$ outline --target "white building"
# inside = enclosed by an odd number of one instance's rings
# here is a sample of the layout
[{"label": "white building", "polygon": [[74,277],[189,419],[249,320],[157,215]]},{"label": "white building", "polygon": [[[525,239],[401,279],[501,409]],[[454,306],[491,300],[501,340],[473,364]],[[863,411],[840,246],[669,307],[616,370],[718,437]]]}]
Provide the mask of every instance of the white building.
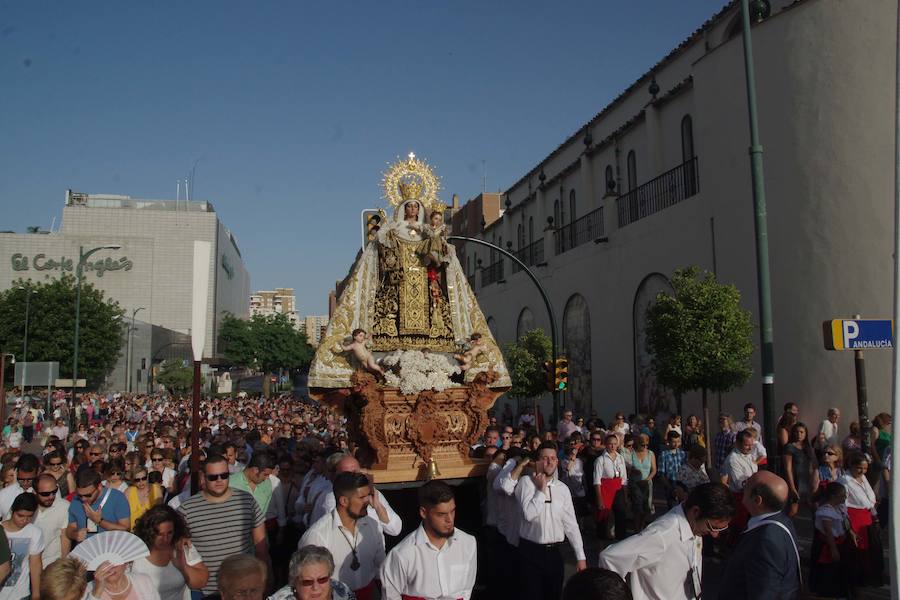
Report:
[{"label": "white building", "polygon": [[274,290],[261,290],[250,296],[249,306],[250,316],[259,315],[268,316],[278,314],[284,314],[295,329],[299,330],[301,326],[301,321],[296,310],[296,299],[293,288],[277,288]]},{"label": "white building", "polygon": [[[645,309],[659,291],[670,289],[668,277],[676,269],[694,264],[737,286],[755,322],[759,322],[745,73],[737,2],[733,2],[709,20],[513,184],[504,194],[505,215],[485,227],[481,236],[505,247],[508,242],[537,273],[556,308],[561,346],[569,353],[571,390],[566,401],[580,413],[610,418],[614,411],[659,413],[673,409],[671,396],[656,385],[644,342]],[[832,404],[843,410],[842,433],[856,413],[853,361],[850,353],[826,352],[822,343],[822,320],[858,314],[871,318],[891,317],[896,3],[880,0],[773,0],[771,15],[752,28],[761,136],[764,153],[775,343],[776,403],[799,402],[803,421],[815,426]],[[548,317],[538,292],[524,274],[479,247],[463,249],[482,307],[497,338],[508,342],[535,325],[548,330]],[[890,393],[890,352],[867,352],[870,415],[888,409]],[[752,379],[744,388],[722,396],[723,408],[739,415],[743,402],[762,402],[758,349]],[[698,396],[686,397],[684,412],[699,411]]]},{"label": "white building", "polygon": [[[213,251],[210,265],[204,361],[215,363],[220,356],[218,328],[226,312],[246,318],[249,277],[235,239],[223,225],[209,202],[135,199],[127,196],[78,194],[68,190],[59,231],[47,234],[0,233],[0,252],[6,258],[0,262],[0,289],[7,289],[18,279],[41,281],[58,277],[63,273],[73,274],[79,258],[79,249],[86,251],[99,246],[121,246],[120,250],[102,250],[89,257],[83,278],[120,303],[130,326],[132,312],[136,310],[133,352],[132,390],[146,390],[151,367],[169,358],[190,359],[191,302],[193,281],[193,242],[198,239],[211,242]],[[118,364],[106,383],[110,389],[125,390],[126,383],[127,340],[123,338],[123,350]],[[28,357],[34,360],[50,360],[54,357]]]}]

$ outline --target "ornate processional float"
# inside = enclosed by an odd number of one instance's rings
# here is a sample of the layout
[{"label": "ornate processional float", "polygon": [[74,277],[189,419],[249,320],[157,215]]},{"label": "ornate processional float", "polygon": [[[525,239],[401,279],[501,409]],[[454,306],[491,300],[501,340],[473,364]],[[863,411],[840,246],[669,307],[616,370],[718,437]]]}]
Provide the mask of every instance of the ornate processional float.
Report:
[{"label": "ornate processional float", "polygon": [[348,427],[360,449],[358,455],[363,466],[371,470],[376,482],[407,482],[435,477],[458,478],[483,475],[487,462],[469,458],[470,447],[480,438],[488,422],[487,412],[511,384],[504,360],[451,244],[447,243],[448,227],[444,222],[445,205],[438,200],[439,181],[428,164],[412,154],[390,166],[383,178],[384,194],[394,214],[383,213],[380,227],[353,266],[309,371],[310,396],[334,407],[348,418]]}]

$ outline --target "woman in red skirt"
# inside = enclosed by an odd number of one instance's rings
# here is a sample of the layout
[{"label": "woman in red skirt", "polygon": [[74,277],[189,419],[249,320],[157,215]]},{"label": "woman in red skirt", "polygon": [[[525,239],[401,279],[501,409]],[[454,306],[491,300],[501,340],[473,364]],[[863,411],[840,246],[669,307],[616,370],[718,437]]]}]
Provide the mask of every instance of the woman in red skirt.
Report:
[{"label": "woman in red skirt", "polygon": [[597,501],[597,522],[603,525],[603,530],[608,539],[612,525],[610,517],[612,514],[615,527],[615,537],[620,540],[625,538],[625,531],[627,515],[627,476],[626,465],[623,457],[618,451],[619,439],[615,433],[609,433],[605,439],[606,450],[597,458],[594,465],[594,478]]},{"label": "woman in red skirt", "polygon": [[815,528],[811,556],[810,589],[819,596],[831,598],[850,598],[852,590],[851,575],[853,567],[851,561],[856,535],[850,527],[846,504],[846,488],[838,482],[833,482],[821,489],[815,498],[818,504],[814,520]]},{"label": "woman in red skirt", "polygon": [[839,482],[846,488],[848,515],[851,528],[857,539],[855,547],[851,553],[851,558],[857,585],[880,586],[883,582],[884,561],[876,510],[876,496],[866,476],[869,464],[866,456],[861,453],[855,453],[847,461],[848,469]]}]

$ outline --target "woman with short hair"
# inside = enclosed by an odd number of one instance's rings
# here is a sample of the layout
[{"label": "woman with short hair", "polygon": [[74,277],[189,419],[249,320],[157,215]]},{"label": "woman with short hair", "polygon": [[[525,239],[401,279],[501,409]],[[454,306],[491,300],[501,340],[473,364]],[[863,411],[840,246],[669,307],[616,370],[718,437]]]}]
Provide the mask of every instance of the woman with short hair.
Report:
[{"label": "woman with short hair", "polygon": [[202,589],[208,578],[208,570],[199,554],[190,541],[190,532],[183,518],[177,511],[166,505],[159,505],[151,508],[135,523],[134,534],[141,538],[150,550],[150,554],[144,558],[137,559],[133,565],[133,572],[146,574],[154,582],[162,600],[191,600],[190,589]]},{"label": "woman with short hair", "polygon": [[271,596],[268,600],[355,600],[355,595],[346,585],[332,578],[334,571],[334,563],[332,555],[327,548],[312,545],[308,545],[299,549],[291,559],[289,567],[289,583]]},{"label": "woman with short hair", "polygon": [[87,587],[86,568],[82,562],[74,558],[64,558],[56,561],[45,568],[41,576],[40,585],[40,594],[41,600],[81,600]]}]

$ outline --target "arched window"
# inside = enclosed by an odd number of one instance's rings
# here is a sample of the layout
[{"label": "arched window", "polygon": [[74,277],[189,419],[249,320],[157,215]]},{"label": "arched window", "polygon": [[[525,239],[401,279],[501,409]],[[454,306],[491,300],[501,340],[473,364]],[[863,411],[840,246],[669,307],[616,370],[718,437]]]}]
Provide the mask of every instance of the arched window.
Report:
[{"label": "arched window", "polygon": [[631,191],[637,188],[636,155],[634,150],[630,150],[627,155],[627,175],[628,191]]},{"label": "arched window", "polygon": [[529,217],[528,224],[528,244],[530,245],[534,243],[534,226],[533,217]]},{"label": "arched window", "polygon": [[606,189],[605,194],[610,195],[615,194],[616,188],[616,184],[612,165],[607,165],[605,169],[605,181]]},{"label": "arched window", "polygon": [[576,193],[574,189],[569,192],[569,219],[573,222],[577,219],[576,214]]},{"label": "arched window", "polygon": [[672,294],[674,290],[666,276],[659,273],[651,273],[642,280],[636,292],[633,307],[634,380],[636,412],[659,420],[660,416],[669,414],[676,409],[673,396],[670,391],[658,384],[655,372],[652,366],[653,356],[647,348],[646,339],[647,311],[650,305],[654,303],[659,293]]},{"label": "arched window", "polygon": [[569,361],[569,395],[570,405],[577,414],[589,414],[592,408],[592,365],[590,311],[585,298],[579,294],[575,294],[568,301],[565,307],[563,318],[562,339],[564,351]]},{"label": "arched window", "polygon": [[536,328],[534,316],[531,310],[527,306],[521,310],[517,321],[516,334],[516,340],[520,339],[528,331]]},{"label": "arched window", "polygon": [[560,197],[559,206],[560,206],[559,213],[559,219],[558,226],[561,227],[567,224],[567,217],[564,197],[564,190],[561,184],[559,191],[560,192],[559,199]]},{"label": "arched window", "polygon": [[554,227],[558,228],[562,226],[560,215],[560,203],[558,199],[554,201]]}]

